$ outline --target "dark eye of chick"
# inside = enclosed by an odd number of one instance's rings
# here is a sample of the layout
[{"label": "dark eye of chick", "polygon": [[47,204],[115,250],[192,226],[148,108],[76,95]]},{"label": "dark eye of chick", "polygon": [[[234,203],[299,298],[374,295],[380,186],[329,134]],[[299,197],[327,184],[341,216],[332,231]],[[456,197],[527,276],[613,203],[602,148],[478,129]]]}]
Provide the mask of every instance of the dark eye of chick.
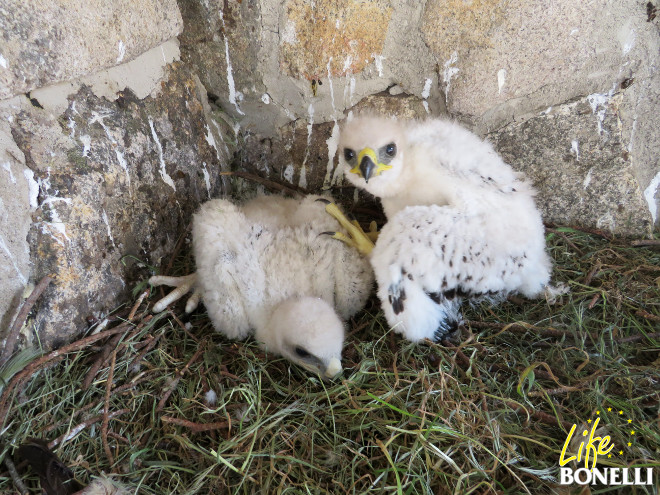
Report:
[{"label": "dark eye of chick", "polygon": [[355,156],[355,152],[351,149],[349,148],[345,148],[344,151],[344,157],[347,162],[350,162]]},{"label": "dark eye of chick", "polygon": [[303,348],[299,346],[296,346],[294,350],[295,354],[299,357],[305,359],[303,358],[307,358],[311,356],[311,354]]},{"label": "dark eye of chick", "polygon": [[389,143],[391,144],[387,144],[385,148],[385,153],[390,157],[394,157],[396,154],[397,149],[395,144],[393,143]]}]

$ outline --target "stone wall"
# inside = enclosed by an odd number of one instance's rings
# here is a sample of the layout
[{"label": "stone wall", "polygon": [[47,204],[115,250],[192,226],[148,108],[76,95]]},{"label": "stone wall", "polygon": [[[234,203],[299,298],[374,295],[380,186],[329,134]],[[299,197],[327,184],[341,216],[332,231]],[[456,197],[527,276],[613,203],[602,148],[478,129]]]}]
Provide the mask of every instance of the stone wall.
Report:
[{"label": "stone wall", "polygon": [[4,38],[0,45],[0,240],[0,313],[3,332],[8,326],[24,288],[49,274],[55,279],[40,300],[24,337],[29,340],[37,337],[46,349],[74,336],[86,327],[88,318],[101,318],[127,299],[137,280],[150,274],[140,266],[158,266],[169,260],[179,236],[187,230],[192,214],[200,203],[223,192],[220,170],[228,164],[231,152],[222,139],[234,132],[213,114],[204,88],[192,69],[180,61],[178,39],[183,23],[174,1],[112,2],[51,2],[19,2],[1,9]]},{"label": "stone wall", "polygon": [[46,348],[83,330],[87,316],[102,316],[125,300],[135,280],[148,274],[138,263],[156,266],[169,256],[197,206],[209,197],[237,193],[219,173],[232,166],[310,191],[328,188],[350,201],[365,199],[346,185],[337,169],[336,151],[340,123],[351,113],[367,109],[408,118],[439,116],[456,119],[493,143],[510,164],[529,175],[539,190],[538,201],[547,221],[606,229],[620,235],[647,236],[658,222],[660,125],[659,23],[656,0],[596,0],[592,2],[523,0],[178,0],[100,1],[10,0],[0,7],[0,325],[4,332],[24,289],[48,273],[56,279],[42,298],[25,337],[37,335]]},{"label": "stone wall", "polygon": [[658,71],[660,43],[656,1],[635,0],[580,2],[569,0],[428,0],[422,3],[403,0],[243,0],[179,0],[185,28],[181,38],[182,58],[198,68],[202,83],[241,124],[246,144],[241,164],[309,188],[342,184],[333,169],[338,123],[369,98],[397,100],[384,106],[398,113],[401,97],[414,98],[419,104],[412,116],[443,115],[457,120],[493,142],[514,167],[527,173],[540,189],[539,202],[547,221],[606,229],[622,235],[649,235],[654,222],[658,225],[660,82]]}]

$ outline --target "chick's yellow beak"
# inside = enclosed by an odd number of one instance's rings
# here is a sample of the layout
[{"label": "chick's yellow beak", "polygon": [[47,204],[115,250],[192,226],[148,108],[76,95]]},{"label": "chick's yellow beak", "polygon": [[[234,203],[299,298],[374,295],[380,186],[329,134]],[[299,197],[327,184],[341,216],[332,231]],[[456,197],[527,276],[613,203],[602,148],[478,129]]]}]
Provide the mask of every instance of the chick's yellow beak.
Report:
[{"label": "chick's yellow beak", "polygon": [[349,171],[358,175],[364,178],[366,182],[373,176],[377,176],[385,170],[391,169],[392,166],[380,163],[377,154],[372,148],[364,148],[359,152],[356,166]]}]

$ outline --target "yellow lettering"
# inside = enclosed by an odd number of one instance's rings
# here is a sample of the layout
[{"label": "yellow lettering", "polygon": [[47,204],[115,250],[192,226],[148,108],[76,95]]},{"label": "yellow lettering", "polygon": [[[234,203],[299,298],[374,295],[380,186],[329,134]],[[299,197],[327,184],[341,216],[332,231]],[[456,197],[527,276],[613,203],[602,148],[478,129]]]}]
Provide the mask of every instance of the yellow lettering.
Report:
[{"label": "yellow lettering", "polygon": [[[607,446],[611,440],[610,436],[606,436],[604,437],[603,437],[599,444],[598,449],[598,454],[603,455],[607,454],[613,449],[614,445],[615,444],[611,444],[608,449]],[[603,450],[606,449],[608,450]]]},{"label": "yellow lettering", "polygon": [[561,452],[559,463],[560,466],[563,466],[575,459],[576,459],[576,456],[572,456],[565,460],[565,455],[572,436],[577,426],[578,425],[574,424],[571,429],[567,437]]},{"label": "yellow lettering", "polygon": [[586,447],[585,460],[585,468],[590,470],[589,465],[590,452],[593,451],[593,455],[594,453],[591,469],[596,465],[598,453],[597,449],[594,445],[594,441],[602,441],[600,437],[594,436],[599,422],[601,418],[597,418],[592,426],[591,431],[589,436],[589,440]]}]

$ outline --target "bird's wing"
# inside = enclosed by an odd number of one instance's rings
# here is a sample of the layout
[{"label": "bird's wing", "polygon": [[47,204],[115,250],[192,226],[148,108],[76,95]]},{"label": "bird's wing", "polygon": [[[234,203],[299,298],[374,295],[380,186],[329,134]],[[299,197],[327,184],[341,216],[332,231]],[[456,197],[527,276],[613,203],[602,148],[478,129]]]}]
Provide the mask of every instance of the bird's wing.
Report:
[{"label": "bird's wing", "polygon": [[261,237],[270,235],[269,231],[260,225],[247,221],[240,209],[229,201],[218,199],[205,203],[194,217],[193,228],[193,245],[197,269],[198,285],[201,290],[204,303],[215,328],[230,338],[245,338],[249,333],[252,326],[250,319],[255,308],[259,308],[262,301],[265,278],[258,250],[254,247]]},{"label": "bird's wing", "polygon": [[534,284],[541,291],[549,276],[549,267],[542,246],[540,255],[536,246],[543,245],[542,230],[540,242],[518,242],[518,237],[501,230],[509,220],[501,216],[473,214],[447,206],[411,206],[399,211],[383,228],[370,258],[378,285],[378,294],[387,320],[395,329],[414,341],[426,338],[438,338],[455,327],[460,320],[459,306],[461,299],[488,296],[496,297]]}]

